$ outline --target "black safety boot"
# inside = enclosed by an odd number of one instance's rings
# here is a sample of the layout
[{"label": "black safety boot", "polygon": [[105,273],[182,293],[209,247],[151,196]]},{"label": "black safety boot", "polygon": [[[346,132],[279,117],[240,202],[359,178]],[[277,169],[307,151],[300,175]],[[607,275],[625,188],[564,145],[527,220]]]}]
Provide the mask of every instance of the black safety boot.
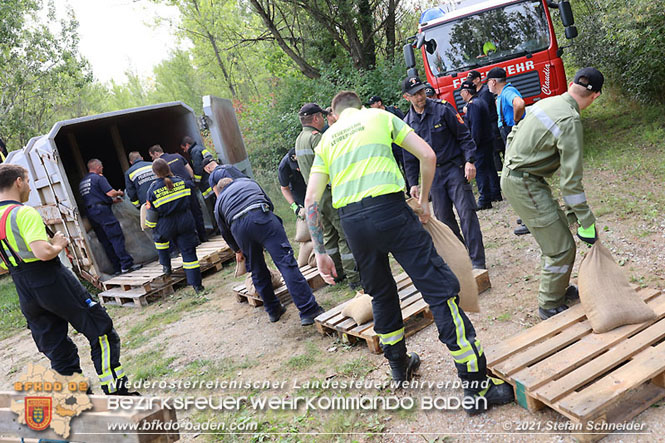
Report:
[{"label": "black safety boot", "polygon": [[301,326],[308,326],[314,324],[315,320],[315,318],[324,313],[326,311],[321,307],[319,306],[312,314],[304,316],[301,316]]},{"label": "black safety boot", "polygon": [[278,308],[276,312],[274,313],[269,314],[270,323],[271,322],[277,322],[286,311],[286,307],[282,304],[280,303]]},{"label": "black safety boot", "polygon": [[538,308],[539,315],[542,320],[545,320],[564,311],[568,309],[568,305],[562,305],[560,306],[555,308],[549,309]]},{"label": "black safety boot", "polygon": [[[488,376],[487,381],[487,386],[480,389],[464,388],[464,394],[465,398],[462,403],[464,408],[468,415],[472,416],[484,412],[492,405],[501,405],[509,403],[514,400],[514,392],[512,386],[502,380]],[[467,400],[467,398],[474,398],[474,402]]]},{"label": "black safety boot", "polygon": [[492,209],[493,206],[492,205],[491,201],[486,202],[482,203],[479,200],[477,203],[477,210],[483,210]]},{"label": "black safety boot", "polygon": [[529,234],[530,232],[530,231],[526,225],[521,225],[514,230],[514,234],[518,236],[523,235]]},{"label": "black safety boot", "polygon": [[202,285],[197,285],[199,286],[194,286],[193,288],[196,294],[200,294],[205,291],[205,287]]},{"label": "black safety boot", "polygon": [[162,267],[163,273],[167,276],[171,275],[172,271],[172,270],[171,266],[165,266],[163,265]]},{"label": "black safety boot", "polygon": [[388,361],[391,368],[392,381],[401,383],[412,380],[414,374],[420,366],[421,361],[417,353],[411,352],[398,359]]},{"label": "black safety boot", "polygon": [[568,286],[565,293],[565,300],[568,302],[572,302],[579,301],[580,297],[579,296],[579,291],[577,285],[571,284],[573,285]]}]

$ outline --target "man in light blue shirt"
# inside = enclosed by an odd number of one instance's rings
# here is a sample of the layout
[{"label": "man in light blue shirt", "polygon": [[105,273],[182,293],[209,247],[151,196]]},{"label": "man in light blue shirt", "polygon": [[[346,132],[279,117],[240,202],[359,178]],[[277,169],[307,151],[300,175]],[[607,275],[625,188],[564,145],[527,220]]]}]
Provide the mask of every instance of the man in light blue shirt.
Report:
[{"label": "man in light blue shirt", "polygon": [[509,83],[506,83],[506,71],[502,68],[497,67],[490,70],[487,75],[487,84],[490,92],[497,95],[496,104],[497,109],[499,130],[505,144],[508,135],[511,131],[513,126],[517,124],[525,115],[525,103],[519,91]]}]

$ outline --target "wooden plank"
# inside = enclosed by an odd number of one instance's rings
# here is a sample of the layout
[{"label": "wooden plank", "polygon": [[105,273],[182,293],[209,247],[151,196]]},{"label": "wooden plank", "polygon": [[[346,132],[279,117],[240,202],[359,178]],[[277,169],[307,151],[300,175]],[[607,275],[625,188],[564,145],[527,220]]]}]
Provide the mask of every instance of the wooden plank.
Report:
[{"label": "wooden plank", "polygon": [[491,284],[488,270],[484,269],[473,269],[473,273],[477,284],[479,294],[491,288]]},{"label": "wooden plank", "polygon": [[643,383],[663,373],[665,369],[665,342],[653,347],[649,347],[638,354],[633,360],[579,392],[574,393],[559,402],[559,407],[581,420],[593,419],[592,415],[603,408],[607,408],[619,400],[623,394],[638,387]]},{"label": "wooden plank", "polygon": [[[612,369],[644,349],[651,344],[665,336],[665,319],[662,319],[647,329],[627,339],[608,351],[557,380],[548,383],[534,391],[534,395],[538,398],[548,402],[555,402],[579,387],[593,380],[607,371]],[[665,370],[665,354],[661,363]]]},{"label": "wooden plank", "polygon": [[514,374],[512,378],[520,383],[529,391],[534,390],[556,378],[560,378],[574,369],[584,364],[613,346],[647,327],[656,321],[665,317],[665,295],[649,300],[648,305],[657,313],[657,318],[653,321],[635,325],[626,325],[602,334],[587,334],[576,343],[562,351],[542,360],[537,363]]},{"label": "wooden plank", "polygon": [[[586,317],[584,310],[581,304],[576,304],[563,312],[539,323],[528,329],[523,331],[496,344],[485,348],[488,366],[494,366],[513,355],[527,348],[545,340],[559,333],[563,330],[578,322],[583,321]],[[639,296],[651,294],[653,297],[653,290],[649,291],[638,291]]]}]

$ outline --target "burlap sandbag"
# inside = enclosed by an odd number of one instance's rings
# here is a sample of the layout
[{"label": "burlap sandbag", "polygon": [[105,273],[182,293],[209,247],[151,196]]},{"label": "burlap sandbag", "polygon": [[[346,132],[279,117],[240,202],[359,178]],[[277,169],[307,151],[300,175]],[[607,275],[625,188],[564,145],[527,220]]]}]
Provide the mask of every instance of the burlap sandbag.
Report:
[{"label": "burlap sandbag", "polygon": [[[249,296],[250,295],[255,296],[259,295],[256,290],[254,286],[252,278],[251,273],[248,273],[245,279],[245,285]],[[281,274],[275,270],[269,269],[271,276],[272,285],[274,289],[282,285],[281,281]]]},{"label": "burlap sandbag", "polygon": [[147,208],[145,202],[140,208],[140,224],[141,230],[145,231],[148,228],[146,224],[147,214]]},{"label": "burlap sandbag", "polygon": [[316,256],[315,251],[312,249],[308,258],[308,262],[307,263],[310,267],[315,268],[317,267]]},{"label": "burlap sandbag", "polygon": [[[449,227],[431,215],[429,223],[422,225],[432,238],[436,251],[450,268],[458,279],[460,284],[460,290],[459,295],[460,301],[459,305],[464,311],[471,312],[479,312],[478,289],[471,262],[466,248],[463,243],[459,240]],[[422,212],[416,199],[411,198],[406,201],[412,209],[418,214]]]},{"label": "burlap sandbag", "polygon": [[581,263],[578,275],[579,294],[581,303],[595,333],[603,333],[624,325],[633,324],[655,319],[656,314],[639,296],[630,286],[628,280],[614,260],[609,250],[602,245],[600,241],[596,241],[594,245]]},{"label": "burlap sandbag", "polygon": [[295,241],[300,242],[306,242],[311,240],[311,236],[306,221],[298,218],[296,222],[296,228]]},{"label": "burlap sandbag", "polygon": [[234,277],[236,278],[243,275],[247,273],[246,264],[246,260],[241,260],[243,261],[236,261],[236,265],[234,273]]},{"label": "burlap sandbag", "polygon": [[304,242],[300,244],[299,252],[298,256],[297,261],[299,267],[302,267],[308,264],[309,258],[313,250],[313,245],[312,241]]},{"label": "burlap sandbag", "polygon": [[372,302],[371,295],[357,292],[355,297],[345,305],[342,311],[342,316],[353,318],[357,325],[363,324],[373,319]]}]

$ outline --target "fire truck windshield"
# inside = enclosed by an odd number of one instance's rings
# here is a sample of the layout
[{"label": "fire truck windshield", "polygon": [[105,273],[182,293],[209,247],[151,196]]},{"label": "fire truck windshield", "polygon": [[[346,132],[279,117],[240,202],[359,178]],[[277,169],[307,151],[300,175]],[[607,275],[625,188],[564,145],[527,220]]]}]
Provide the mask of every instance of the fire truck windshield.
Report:
[{"label": "fire truck windshield", "polygon": [[429,66],[434,76],[442,76],[457,72],[491,64],[547,49],[550,44],[549,28],[542,0],[530,0],[493,9],[445,23],[423,31],[425,35],[425,50]]}]

